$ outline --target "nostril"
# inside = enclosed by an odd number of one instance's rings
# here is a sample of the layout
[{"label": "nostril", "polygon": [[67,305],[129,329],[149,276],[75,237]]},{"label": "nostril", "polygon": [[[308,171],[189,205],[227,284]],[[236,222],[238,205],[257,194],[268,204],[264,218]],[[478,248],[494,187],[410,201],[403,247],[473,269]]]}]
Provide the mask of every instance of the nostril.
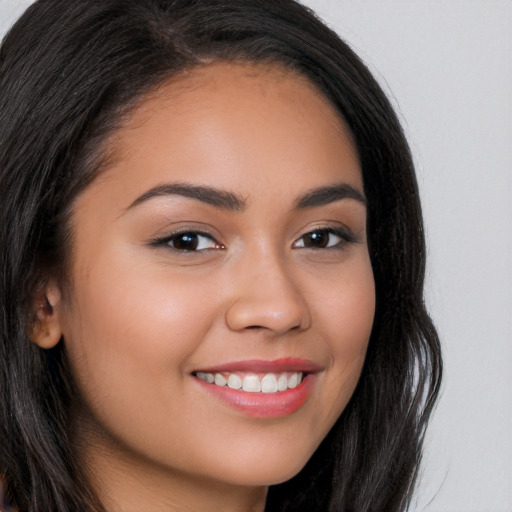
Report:
[{"label": "nostril", "polygon": [[[247,329],[255,330],[260,329],[264,329],[266,328],[262,325],[250,325],[245,328]],[[288,330],[299,330],[301,326],[300,325],[296,325],[292,327]]]}]

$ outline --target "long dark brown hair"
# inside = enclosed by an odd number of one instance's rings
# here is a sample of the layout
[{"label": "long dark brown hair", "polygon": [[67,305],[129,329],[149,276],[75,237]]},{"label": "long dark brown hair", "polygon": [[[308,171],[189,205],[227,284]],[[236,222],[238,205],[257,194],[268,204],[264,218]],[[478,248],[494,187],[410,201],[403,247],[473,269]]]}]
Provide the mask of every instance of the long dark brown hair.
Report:
[{"label": "long dark brown hair", "polygon": [[375,320],[360,383],[344,412],[304,469],[294,478],[269,490],[267,511],[399,511],[407,509],[417,474],[425,428],[439,389],[441,366],[439,340],[423,304],[425,245],[417,183],[408,144],[389,101],[363,63],[339,37],[306,8],[292,0],[40,0],[33,4],[9,32],[0,49],[0,438],[0,473],[5,474],[20,510],[34,512],[90,512],[103,510],[73,459],[68,430],[70,410],[76,395],[62,342],[52,350],[42,350],[27,338],[34,294],[50,277],[65,280],[72,242],[68,216],[74,199],[99,173],[105,160],[104,141],[148,92],[178,72],[213,61],[277,63],[308,78],[323,92],[350,128],[359,154],[368,206],[368,238],[377,296]]}]

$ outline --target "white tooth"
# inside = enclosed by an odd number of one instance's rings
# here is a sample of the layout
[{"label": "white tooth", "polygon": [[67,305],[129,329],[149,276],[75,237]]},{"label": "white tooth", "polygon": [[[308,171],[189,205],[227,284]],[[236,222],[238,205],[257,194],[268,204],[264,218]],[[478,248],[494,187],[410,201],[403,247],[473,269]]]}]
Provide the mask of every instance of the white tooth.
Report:
[{"label": "white tooth", "polygon": [[261,384],[259,378],[255,375],[248,375],[244,377],[243,382],[242,389],[247,392],[260,392],[261,390]]},{"label": "white tooth", "polygon": [[261,381],[261,391],[264,393],[273,393],[277,392],[278,388],[277,379],[275,374],[266,374]]},{"label": "white tooth", "polygon": [[278,379],[277,382],[277,387],[278,391],[283,391],[287,389],[288,385],[288,380],[286,376],[286,374],[281,374]]},{"label": "white tooth", "polygon": [[219,373],[216,373],[214,377],[214,381],[217,386],[226,386],[227,382],[227,381],[223,375]]},{"label": "white tooth", "polygon": [[240,389],[242,386],[242,380],[239,376],[235,374],[231,374],[228,379],[227,383],[229,388],[234,389]]},{"label": "white tooth", "polygon": [[197,372],[196,375],[196,377],[204,381],[207,381],[206,373],[202,372]]},{"label": "white tooth", "polygon": [[215,379],[213,374],[211,373],[207,373],[206,376],[206,381],[209,383],[214,383],[214,381]]},{"label": "white tooth", "polygon": [[298,386],[299,380],[299,374],[297,373],[292,373],[289,378],[288,381],[288,387],[289,389],[293,389]]}]

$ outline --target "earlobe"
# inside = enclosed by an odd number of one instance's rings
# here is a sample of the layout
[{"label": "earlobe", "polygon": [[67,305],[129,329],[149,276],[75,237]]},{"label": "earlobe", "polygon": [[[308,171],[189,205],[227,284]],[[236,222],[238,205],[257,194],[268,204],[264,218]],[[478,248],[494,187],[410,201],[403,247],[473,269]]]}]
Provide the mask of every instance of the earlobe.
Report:
[{"label": "earlobe", "polygon": [[31,340],[41,348],[48,349],[55,347],[59,342],[62,336],[61,321],[59,317],[59,305],[61,298],[61,293],[57,286],[53,285],[48,285],[36,295],[34,304],[35,310],[35,321],[30,329],[29,336]]}]

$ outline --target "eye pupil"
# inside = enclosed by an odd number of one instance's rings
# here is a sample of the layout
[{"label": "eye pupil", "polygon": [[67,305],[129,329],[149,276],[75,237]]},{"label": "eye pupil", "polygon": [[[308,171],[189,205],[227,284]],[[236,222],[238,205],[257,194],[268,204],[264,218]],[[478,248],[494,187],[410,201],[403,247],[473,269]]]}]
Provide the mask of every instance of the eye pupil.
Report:
[{"label": "eye pupil", "polygon": [[197,249],[199,242],[199,238],[197,234],[193,233],[182,233],[173,240],[173,245],[175,249],[184,250],[193,250]]},{"label": "eye pupil", "polygon": [[323,248],[328,246],[329,240],[329,233],[326,231],[316,231],[306,234],[304,237],[304,246],[310,248]]}]

